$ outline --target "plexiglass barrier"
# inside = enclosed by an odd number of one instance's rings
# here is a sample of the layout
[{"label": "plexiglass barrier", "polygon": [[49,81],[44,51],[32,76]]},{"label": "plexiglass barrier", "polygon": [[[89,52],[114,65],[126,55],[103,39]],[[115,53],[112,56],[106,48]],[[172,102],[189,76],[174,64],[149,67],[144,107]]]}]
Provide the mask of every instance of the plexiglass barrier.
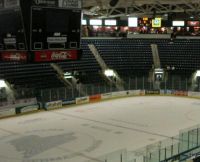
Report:
[{"label": "plexiglass barrier", "polygon": [[186,162],[186,160],[190,158],[195,154],[199,153],[200,149],[200,142],[199,144],[200,136],[200,127],[199,125],[194,127],[180,131],[179,135],[151,144],[139,149],[131,151],[129,150],[123,149],[125,150],[119,150],[115,152],[110,153],[100,157],[94,160],[88,161],[86,162],[171,162],[175,161]]},{"label": "plexiglass barrier", "polygon": [[[16,90],[16,99],[21,99],[35,97],[35,96],[41,101],[52,101],[66,99],[78,97],[82,97],[83,96],[78,89],[70,87],[62,87],[60,88],[39,89],[31,89],[21,88]],[[162,81],[160,84],[160,89],[164,90],[168,90],[168,89],[173,90],[177,90],[188,91],[190,90],[195,91],[199,91],[200,93],[200,86],[195,89],[196,90],[192,89],[191,82],[188,78],[181,78],[177,79],[176,77],[172,77],[166,81]],[[125,82],[124,86],[124,90],[139,90],[137,89],[144,90],[152,90],[153,88],[153,83],[149,80],[148,76],[142,76],[140,77],[135,77],[123,78],[124,82]],[[92,95],[104,93],[114,92],[118,91],[114,85],[110,84],[111,85],[104,83],[101,83],[97,84],[85,84],[83,88],[84,94]]]},{"label": "plexiglass barrier", "polygon": [[200,151],[198,150],[200,145],[199,141],[200,139],[200,127],[199,125],[194,127],[180,131],[179,135],[163,140],[147,146],[146,147],[139,150],[137,150],[130,155],[126,155],[132,157],[132,160],[129,161],[136,162],[169,162],[177,160],[178,161],[184,161],[189,158],[193,155],[194,155],[196,150],[196,152]]}]

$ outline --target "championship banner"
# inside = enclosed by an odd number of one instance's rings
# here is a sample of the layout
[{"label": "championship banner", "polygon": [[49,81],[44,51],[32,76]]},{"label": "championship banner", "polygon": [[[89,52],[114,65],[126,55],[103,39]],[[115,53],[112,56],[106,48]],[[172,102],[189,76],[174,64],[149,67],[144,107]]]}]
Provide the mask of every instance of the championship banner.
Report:
[{"label": "championship banner", "polygon": [[10,51],[12,52],[4,51],[6,52],[1,52],[1,60],[4,61],[15,61],[26,62],[28,59],[27,53],[26,52],[22,52]]},{"label": "championship banner", "polygon": [[73,50],[53,51],[47,50],[45,51],[38,51],[34,52],[35,57],[34,60],[36,62],[49,62],[60,61],[73,60],[77,60],[78,58],[79,51],[77,50]]}]

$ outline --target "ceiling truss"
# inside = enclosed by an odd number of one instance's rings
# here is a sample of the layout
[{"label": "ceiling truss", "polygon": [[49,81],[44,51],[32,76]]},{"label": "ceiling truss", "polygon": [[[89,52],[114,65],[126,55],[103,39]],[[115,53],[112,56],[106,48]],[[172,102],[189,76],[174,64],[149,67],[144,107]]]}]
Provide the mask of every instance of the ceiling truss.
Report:
[{"label": "ceiling truss", "polygon": [[[180,0],[176,2],[178,0],[119,0],[119,2],[113,7],[109,6],[108,2],[104,0],[95,0],[95,2],[90,4],[89,3],[84,5],[84,11],[86,14],[95,15],[102,18],[111,17],[117,17],[124,16],[128,15],[133,16],[147,15],[162,14],[168,13],[181,12],[196,14],[200,14],[200,0]],[[95,6],[89,6],[93,4]]]}]

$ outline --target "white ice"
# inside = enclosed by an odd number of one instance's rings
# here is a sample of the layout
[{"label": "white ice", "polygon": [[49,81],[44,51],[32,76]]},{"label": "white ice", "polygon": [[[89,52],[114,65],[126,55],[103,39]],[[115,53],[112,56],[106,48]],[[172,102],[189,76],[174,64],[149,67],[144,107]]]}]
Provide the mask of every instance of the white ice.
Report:
[{"label": "white ice", "polygon": [[133,151],[155,142],[178,134],[180,130],[196,125],[200,123],[200,100],[194,99],[174,97],[162,97],[152,96],[150,97],[135,97],[112,100],[98,103],[75,106],[75,107],[56,110],[43,112],[0,120],[0,162],[104,162],[104,157],[108,157],[108,162],[110,157],[110,153],[123,150]]}]

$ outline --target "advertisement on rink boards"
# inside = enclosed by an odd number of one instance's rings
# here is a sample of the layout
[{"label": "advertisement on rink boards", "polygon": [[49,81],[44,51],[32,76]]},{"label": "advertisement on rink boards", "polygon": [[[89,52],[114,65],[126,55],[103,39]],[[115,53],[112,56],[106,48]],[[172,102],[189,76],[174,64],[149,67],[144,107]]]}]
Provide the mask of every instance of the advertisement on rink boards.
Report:
[{"label": "advertisement on rink boards", "polygon": [[107,93],[101,94],[101,98],[102,100],[114,98],[118,97],[133,96],[137,96],[141,95],[141,93],[145,95],[145,92],[144,92],[140,90],[130,90],[128,91],[123,91],[117,92]]},{"label": "advertisement on rink boards", "polygon": [[26,52],[16,52],[12,51],[8,52],[9,51],[3,51],[5,52],[1,52],[0,57],[2,61],[14,61],[27,62],[28,60],[28,56]]},{"label": "advertisement on rink boards", "polygon": [[171,95],[172,93],[172,91],[170,90],[160,90],[160,94],[163,95]]},{"label": "advertisement on rink boards", "polygon": [[99,94],[95,95],[89,96],[89,102],[96,102],[101,101],[101,96],[102,95]]},{"label": "advertisement on rink boards", "polygon": [[0,112],[0,118],[14,115],[17,114],[15,112],[15,108],[10,106],[5,106],[7,107],[1,107]]},{"label": "advertisement on rink boards", "polygon": [[84,97],[76,98],[76,104],[80,104],[89,103],[89,96]]},{"label": "advertisement on rink boards", "polygon": [[141,91],[142,90],[130,90],[129,93],[130,96],[139,96]]},{"label": "advertisement on rink boards", "polygon": [[47,110],[53,109],[62,108],[62,100],[57,101],[49,102],[48,102],[44,104],[44,109]]},{"label": "advertisement on rink boards", "polygon": [[200,92],[193,92],[189,91],[188,94],[189,97],[195,97],[200,98]]},{"label": "advertisement on rink boards", "polygon": [[145,90],[141,90],[140,92],[140,96],[145,96]]},{"label": "advertisement on rink boards", "polygon": [[172,95],[179,96],[188,96],[188,92],[186,91],[172,91]]},{"label": "advertisement on rink boards", "polygon": [[120,91],[118,92],[112,92],[112,96],[113,98],[118,97],[123,97],[128,95],[129,93],[129,91]]},{"label": "advertisement on rink boards", "polygon": [[115,97],[120,97],[131,96],[135,96],[139,95],[137,96],[141,95],[145,95],[145,91],[141,90],[130,90],[128,91],[113,92],[112,95],[113,99]]},{"label": "advertisement on rink boards", "polygon": [[15,107],[19,107],[31,105],[37,104],[37,99],[35,98],[30,98],[26,99],[16,100],[14,104]]},{"label": "advertisement on rink boards", "polygon": [[29,111],[38,110],[39,108],[39,104],[37,103],[37,99],[35,98],[30,98],[26,99],[17,100],[13,103],[5,106],[2,106],[0,110],[0,118],[3,117],[15,115],[17,111],[19,113]]},{"label": "advertisement on rink boards", "polygon": [[145,93],[147,95],[160,95],[160,90],[146,90]]},{"label": "advertisement on rink boards", "polygon": [[62,106],[70,105],[75,104],[76,104],[76,103],[75,99],[70,99],[72,100],[63,100],[62,102]]},{"label": "advertisement on rink boards", "polygon": [[35,105],[30,105],[18,107],[16,107],[16,114],[24,113],[29,112],[40,110],[38,109],[40,108],[39,104],[33,104]]},{"label": "advertisement on rink boards", "polygon": [[104,99],[108,99],[112,98],[112,93],[103,93],[105,94],[101,94],[101,98]]}]

